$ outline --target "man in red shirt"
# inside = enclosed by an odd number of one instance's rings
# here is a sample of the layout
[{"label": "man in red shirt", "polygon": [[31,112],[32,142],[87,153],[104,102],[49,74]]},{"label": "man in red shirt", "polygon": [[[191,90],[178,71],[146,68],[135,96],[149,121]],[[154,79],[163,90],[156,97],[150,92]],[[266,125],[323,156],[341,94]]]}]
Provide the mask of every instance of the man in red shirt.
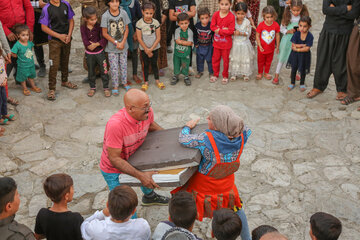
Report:
[{"label": "man in red shirt", "polygon": [[108,185],[110,190],[120,185],[119,178],[120,173],[124,173],[134,177],[140,180],[142,184],[141,190],[144,194],[142,201],[143,205],[166,205],[169,200],[167,197],[161,196],[155,193],[152,189],[160,187],[152,180],[152,175],[156,173],[152,171],[148,172],[139,171],[126,161],[139,148],[144,141],[148,132],[162,130],[162,129],[154,120],[154,115],[148,95],[143,91],[136,89],[131,89],[124,95],[124,103],[125,107],[111,117],[108,122],[105,129],[102,156],[101,154],[100,168],[105,180]]}]

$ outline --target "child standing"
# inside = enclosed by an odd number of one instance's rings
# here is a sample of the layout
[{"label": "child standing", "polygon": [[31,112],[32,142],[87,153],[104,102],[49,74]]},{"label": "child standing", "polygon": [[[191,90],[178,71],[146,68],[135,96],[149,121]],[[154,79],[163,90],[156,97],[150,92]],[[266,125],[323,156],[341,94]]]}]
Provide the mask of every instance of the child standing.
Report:
[{"label": "child standing", "polygon": [[107,43],[106,39],[104,39],[102,35],[102,31],[100,25],[97,21],[96,8],[90,6],[83,9],[84,24],[80,27],[83,43],[85,47],[85,57],[88,69],[88,78],[90,86],[90,89],[87,95],[90,97],[94,96],[96,89],[96,76],[95,69],[96,65],[99,65],[100,72],[103,84],[104,91],[105,97],[111,97],[108,84],[109,86],[108,68],[105,54],[104,49]]},{"label": "child standing", "polygon": [[127,13],[123,9],[119,8],[120,2],[119,0],[106,0],[106,4],[109,8],[102,16],[101,24],[103,36],[108,40],[105,50],[108,54],[111,76],[113,87],[112,94],[116,96],[119,95],[119,89],[118,91],[120,76],[121,78],[121,82],[126,90],[127,91],[131,88],[127,82],[127,56],[128,46],[127,39],[129,32],[129,28],[130,20]]},{"label": "child standing", "polygon": [[78,240],[82,239],[80,227],[83,221],[83,217],[78,213],[69,211],[67,204],[72,201],[74,192],[73,181],[69,175],[65,174],[53,174],[46,179],[43,185],[45,193],[53,203],[53,206],[49,208],[44,208],[40,209],[36,217],[35,230],[35,235],[36,239],[41,239],[45,238],[49,240],[57,239]]},{"label": "child standing", "polygon": [[[7,108],[7,102],[6,89],[5,87],[7,83],[7,76],[5,66],[5,60],[3,56],[3,51],[1,43],[0,44],[0,117],[1,115],[0,121],[0,125],[6,125],[8,121],[12,121],[14,117],[14,114],[8,115]],[[2,136],[5,130],[5,129],[0,127],[0,136]]]},{"label": "child standing", "polygon": [[262,14],[264,21],[260,23],[256,30],[256,39],[258,47],[258,73],[256,77],[257,80],[261,80],[263,76],[263,72],[265,71],[264,77],[270,81],[272,77],[269,73],[275,49],[275,40],[276,42],[276,53],[280,52],[279,51],[280,35],[280,29],[279,24],[275,21],[277,17],[277,14],[272,6],[267,6],[263,8]]},{"label": "child standing", "polygon": [[140,44],[141,56],[143,60],[144,66],[143,73],[144,71],[144,83],[141,88],[145,92],[148,88],[148,80],[149,70],[150,64],[152,70],[154,74],[155,81],[158,88],[162,90],[165,89],[165,85],[159,80],[159,72],[157,63],[160,45],[160,24],[157,20],[153,18],[155,11],[155,4],[152,2],[144,2],[142,6],[142,12],[143,18],[139,20],[136,24],[136,33],[139,44]]},{"label": "child standing", "polygon": [[150,226],[146,220],[142,218],[130,219],[132,215],[136,212],[136,208],[138,204],[138,199],[136,193],[131,187],[125,185],[114,187],[109,194],[106,208],[102,211],[96,211],[93,215],[86,219],[81,226],[82,237],[86,240],[97,240],[108,239],[117,240],[124,239],[145,240],[149,240],[151,236]]},{"label": "child standing", "polygon": [[30,40],[29,42],[30,32],[28,26],[24,25],[17,25],[15,29],[18,39],[18,40],[14,45],[12,49],[11,49],[13,57],[17,58],[17,64],[16,81],[20,82],[23,89],[23,94],[26,96],[32,95],[26,85],[27,81],[31,87],[30,89],[39,94],[42,90],[35,85],[34,80],[36,76],[35,67],[33,56],[32,49],[34,45]]},{"label": "child standing", "polygon": [[255,53],[250,41],[249,38],[251,34],[251,28],[250,21],[246,17],[247,7],[246,3],[240,2],[235,6],[234,10],[236,15],[235,30],[233,40],[233,44],[230,55],[230,70],[231,76],[230,80],[235,82],[236,77],[243,76],[245,81],[249,81],[249,77],[253,71],[253,66]]},{"label": "child standing", "polygon": [[338,239],[341,233],[342,229],[342,225],[340,220],[332,215],[322,212],[318,212],[314,214],[313,214],[310,219],[310,231],[309,233],[312,240],[323,240],[327,239],[336,240]]},{"label": "child standing", "polygon": [[291,39],[292,45],[292,50],[287,65],[291,67],[291,83],[288,87],[289,90],[292,90],[295,86],[296,73],[299,71],[301,76],[300,83],[300,89],[302,92],[306,90],[305,81],[306,74],[308,74],[310,70],[311,62],[311,54],[310,49],[313,44],[313,35],[309,31],[311,24],[311,18],[307,16],[300,17],[299,26],[299,31],[295,32],[295,33]]},{"label": "child standing", "polygon": [[[249,9],[247,9],[246,14],[245,13],[246,18],[250,21],[251,25],[252,28],[256,29],[256,27],[254,21],[252,17],[252,15]],[[248,1],[246,0],[235,0],[233,4],[232,11],[232,12],[234,15],[236,19],[235,9],[236,5],[241,2],[246,4],[247,7],[248,5]]]},{"label": "child standing", "polygon": [[283,18],[280,28],[280,32],[284,35],[283,36],[280,43],[278,59],[278,64],[277,64],[275,76],[272,82],[274,84],[279,84],[279,75],[282,67],[288,60],[291,50],[291,39],[293,35],[297,30],[300,17],[305,16],[309,16],[307,8],[302,2],[302,0],[292,0],[290,6],[286,7]]},{"label": "child standing", "polygon": [[196,53],[197,73],[194,77],[199,78],[203,75],[204,69],[204,64],[205,60],[206,60],[210,77],[213,73],[212,64],[212,58],[213,48],[212,43],[213,33],[210,28],[211,23],[210,20],[211,15],[209,9],[205,7],[198,10],[198,18],[201,20],[195,26],[196,30],[194,39],[194,43],[196,48]]},{"label": "child standing", "polygon": [[231,0],[219,0],[219,4],[220,10],[214,13],[211,23],[211,29],[214,33],[214,39],[213,48],[214,46],[212,61],[213,65],[214,75],[210,78],[210,82],[212,83],[216,82],[219,76],[220,68],[220,62],[222,57],[223,61],[223,69],[222,76],[223,74],[222,84],[227,84],[228,82],[229,57],[232,44],[232,35],[235,29],[235,17],[230,11],[231,4]]},{"label": "child standing", "polygon": [[179,27],[175,31],[175,42],[173,58],[174,70],[174,75],[171,81],[170,85],[175,85],[179,80],[179,74],[181,73],[185,76],[184,81],[186,86],[191,86],[191,81],[189,77],[189,69],[191,49],[193,45],[193,32],[189,29],[190,19],[187,13],[181,13],[177,15],[177,20]]},{"label": "child standing", "polygon": [[42,25],[42,31],[49,35],[49,60],[50,64],[49,77],[49,91],[47,96],[48,100],[55,100],[56,98],[55,94],[56,86],[56,78],[59,67],[61,64],[61,86],[73,89],[77,89],[77,85],[68,81],[68,75],[69,71],[68,68],[72,36],[74,25],[74,21],[73,16],[75,15],[69,3],[64,0],[50,0],[50,2],[43,7],[41,17],[39,21]]}]

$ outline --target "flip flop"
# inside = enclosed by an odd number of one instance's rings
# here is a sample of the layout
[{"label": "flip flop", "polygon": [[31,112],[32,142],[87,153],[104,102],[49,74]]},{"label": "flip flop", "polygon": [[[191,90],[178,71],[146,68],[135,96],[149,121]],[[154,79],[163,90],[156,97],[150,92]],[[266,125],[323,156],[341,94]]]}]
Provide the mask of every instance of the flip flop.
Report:
[{"label": "flip flop", "polygon": [[356,98],[351,97],[347,96],[341,101],[342,106],[343,105],[348,105],[355,102],[360,101],[360,97]]},{"label": "flip flop", "polygon": [[112,95],[117,96],[119,95],[119,90],[117,89],[112,89]]},{"label": "flip flop", "polygon": [[141,90],[145,92],[147,91],[149,86],[147,85],[149,84],[142,84]]},{"label": "flip flop", "polygon": [[295,85],[294,84],[290,84],[289,86],[288,84],[288,89],[289,91],[295,88]]},{"label": "flip flop", "polygon": [[127,85],[123,87],[126,89],[124,90],[129,91],[131,88],[131,86]]},{"label": "flip flop", "polygon": [[31,93],[28,89],[24,89],[23,92],[24,95],[26,96],[30,96],[31,94]]},{"label": "flip flop", "polygon": [[105,97],[110,97],[111,95],[111,91],[110,93],[109,89],[104,89],[104,93]]},{"label": "flip flop", "polygon": [[300,91],[303,92],[306,90],[306,86],[304,85],[300,85]]},{"label": "flip flop", "polygon": [[321,93],[322,93],[322,91],[318,89],[314,88],[311,90],[309,90],[311,91],[307,93],[307,98],[313,98]]},{"label": "flip flop", "polygon": [[4,116],[3,115],[3,119],[7,119],[9,121],[15,121],[14,117],[16,116],[13,114],[9,115],[8,117]]},{"label": "flip flop", "polygon": [[229,84],[227,83],[229,82],[228,78],[223,78],[221,82],[223,85]]},{"label": "flip flop", "polygon": [[8,125],[8,119],[0,119],[0,125]]},{"label": "flip flop", "polygon": [[156,84],[159,89],[161,90],[165,89],[165,86],[163,82],[160,82]]},{"label": "flip flop", "polygon": [[347,97],[347,94],[344,92],[338,92],[337,95],[336,100],[340,101],[344,100],[345,97]]}]

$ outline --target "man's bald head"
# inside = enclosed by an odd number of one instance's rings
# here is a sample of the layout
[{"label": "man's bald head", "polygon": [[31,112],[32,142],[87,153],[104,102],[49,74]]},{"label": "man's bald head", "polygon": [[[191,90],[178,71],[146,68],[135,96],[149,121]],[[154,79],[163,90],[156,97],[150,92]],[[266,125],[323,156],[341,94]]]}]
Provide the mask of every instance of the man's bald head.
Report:
[{"label": "man's bald head", "polygon": [[260,238],[260,240],[287,240],[289,239],[285,237],[285,236],[278,232],[269,232],[271,233],[267,233]]},{"label": "man's bald head", "polygon": [[125,107],[132,107],[130,106],[142,107],[149,99],[148,95],[143,91],[136,89],[131,89],[125,93],[124,98],[124,103]]}]

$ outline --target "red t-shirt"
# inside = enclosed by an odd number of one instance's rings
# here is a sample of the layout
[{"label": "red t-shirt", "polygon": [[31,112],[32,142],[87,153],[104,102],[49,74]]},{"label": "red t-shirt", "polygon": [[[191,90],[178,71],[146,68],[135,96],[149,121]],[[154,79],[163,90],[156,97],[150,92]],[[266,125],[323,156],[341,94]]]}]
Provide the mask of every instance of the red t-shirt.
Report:
[{"label": "red t-shirt", "polygon": [[215,32],[215,30],[220,29],[218,34],[214,34],[213,48],[226,49],[231,49],[232,45],[232,36],[234,32],[235,28],[235,19],[234,15],[230,12],[228,13],[226,17],[222,18],[220,16],[220,12],[218,11],[214,13],[212,18],[210,27],[213,32]]},{"label": "red t-shirt", "polygon": [[[256,30],[260,35],[260,40],[262,48],[263,46],[264,52],[262,52],[260,53],[267,54],[272,53],[275,49],[275,45],[276,33],[279,33],[280,31],[280,27],[278,23],[274,21],[272,25],[270,26],[266,25],[264,21],[263,20],[258,26]],[[259,45],[258,47],[258,51],[260,51],[259,49]]]},{"label": "red t-shirt", "polygon": [[100,163],[100,168],[103,172],[110,173],[120,173],[120,171],[113,166],[108,158],[108,154],[107,147],[122,149],[120,157],[125,160],[126,160],[141,146],[145,139],[147,135],[149,127],[154,120],[154,116],[153,111],[151,107],[148,115],[148,119],[144,121],[138,121],[133,118],[127,113],[125,107],[111,117],[106,125],[104,136],[103,147]]}]

